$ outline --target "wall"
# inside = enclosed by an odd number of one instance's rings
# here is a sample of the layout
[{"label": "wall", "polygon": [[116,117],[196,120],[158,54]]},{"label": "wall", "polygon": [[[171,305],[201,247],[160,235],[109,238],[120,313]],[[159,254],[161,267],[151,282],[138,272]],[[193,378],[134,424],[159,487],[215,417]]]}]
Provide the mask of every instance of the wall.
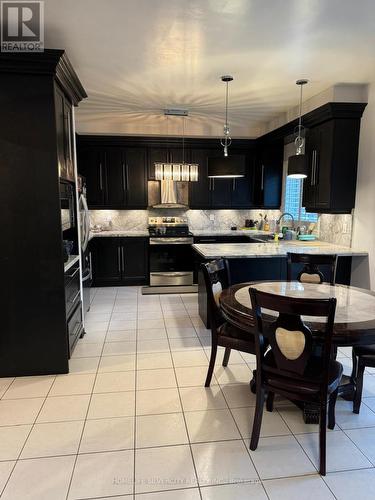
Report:
[{"label": "wall", "polygon": [[353,219],[353,237],[352,239],[353,247],[368,251],[369,255],[369,262],[356,263],[352,270],[352,282],[359,286],[368,287],[372,290],[375,290],[375,235],[374,226],[375,204],[375,81],[368,86],[368,105],[365,110],[361,123],[361,128],[357,182],[356,203]]}]

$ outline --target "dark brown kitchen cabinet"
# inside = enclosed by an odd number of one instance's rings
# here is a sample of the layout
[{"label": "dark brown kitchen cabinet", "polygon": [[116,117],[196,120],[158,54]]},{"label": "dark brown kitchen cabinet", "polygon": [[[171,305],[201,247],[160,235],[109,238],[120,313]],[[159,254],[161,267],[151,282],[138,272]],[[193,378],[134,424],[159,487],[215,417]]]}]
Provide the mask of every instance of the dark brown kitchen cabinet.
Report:
[{"label": "dark brown kitchen cabinet", "polygon": [[309,166],[308,177],[304,180],[303,197],[303,204],[308,212],[349,213],[355,205],[358,147],[359,141],[360,119],[343,118],[341,119],[333,119],[312,128],[308,131],[306,139],[306,153]]},{"label": "dark brown kitchen cabinet", "polygon": [[58,85],[55,85],[55,106],[56,122],[57,144],[58,168],[60,178],[74,182],[75,180],[74,170],[73,149],[72,122],[72,105],[61,90]]},{"label": "dark brown kitchen cabinet", "polygon": [[92,258],[93,280],[94,286],[138,285],[147,284],[148,280],[148,238],[144,237],[96,237],[92,243]]},{"label": "dark brown kitchen cabinet", "polygon": [[189,186],[189,205],[191,209],[207,209],[211,208],[211,189],[212,181],[207,177],[208,171],[208,158],[211,156],[217,156],[221,153],[218,151],[206,149],[192,149],[191,154],[191,162],[199,164],[198,177],[198,182],[191,182]]},{"label": "dark brown kitchen cabinet", "polygon": [[85,146],[80,149],[78,157],[78,172],[86,178],[88,204],[90,208],[113,209],[138,209],[147,208],[147,178],[146,149],[141,147],[134,147],[124,148],[116,146],[107,147]]},{"label": "dark brown kitchen cabinet", "polygon": [[254,175],[254,204],[256,208],[279,209],[281,205],[281,199],[283,172],[283,140],[261,144],[257,152],[257,157]]}]

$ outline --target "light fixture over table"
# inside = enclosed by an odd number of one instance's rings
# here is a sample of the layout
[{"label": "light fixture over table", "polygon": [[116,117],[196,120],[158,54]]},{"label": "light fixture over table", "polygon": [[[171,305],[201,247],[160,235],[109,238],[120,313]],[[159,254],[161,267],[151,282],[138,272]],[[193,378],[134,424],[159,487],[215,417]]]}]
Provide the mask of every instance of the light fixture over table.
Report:
[{"label": "light fixture over table", "polygon": [[300,86],[299,120],[298,126],[296,128],[295,132],[297,136],[295,137],[296,154],[288,158],[288,177],[299,179],[303,179],[307,177],[308,173],[308,165],[307,158],[303,151],[304,146],[305,142],[304,133],[304,128],[302,125],[302,90],[304,85],[308,83],[308,79],[301,79],[296,81],[296,84]]},{"label": "light fixture over table", "polygon": [[167,116],[182,116],[182,163],[167,163],[155,162],[155,179],[161,181],[183,181],[194,182],[198,181],[198,164],[185,163],[185,146],[184,148],[185,140],[185,116],[188,116],[188,110],[170,109],[166,109],[163,113]]}]

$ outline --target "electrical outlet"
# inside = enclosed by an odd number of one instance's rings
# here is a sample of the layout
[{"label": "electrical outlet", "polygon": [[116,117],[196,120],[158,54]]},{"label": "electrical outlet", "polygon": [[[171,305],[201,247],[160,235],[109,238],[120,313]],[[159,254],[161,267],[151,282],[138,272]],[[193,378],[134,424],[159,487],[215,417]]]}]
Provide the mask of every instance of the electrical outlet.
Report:
[{"label": "electrical outlet", "polygon": [[210,214],[209,218],[211,222],[212,221],[215,221],[215,215],[214,214]]},{"label": "electrical outlet", "polygon": [[346,221],[344,221],[343,226],[343,234],[348,234],[350,232],[349,229],[349,223]]}]

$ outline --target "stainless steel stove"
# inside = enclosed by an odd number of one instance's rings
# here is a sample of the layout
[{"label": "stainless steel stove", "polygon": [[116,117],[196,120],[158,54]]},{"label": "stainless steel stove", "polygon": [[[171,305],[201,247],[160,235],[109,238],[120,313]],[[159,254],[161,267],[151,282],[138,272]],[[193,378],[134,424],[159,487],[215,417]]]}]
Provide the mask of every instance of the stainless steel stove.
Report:
[{"label": "stainless steel stove", "polygon": [[150,287],[159,287],[188,286],[193,285],[193,253],[192,248],[193,240],[193,236],[190,232],[186,219],[175,217],[151,217],[149,220],[149,233],[150,237],[149,242],[150,247],[149,251]]}]

